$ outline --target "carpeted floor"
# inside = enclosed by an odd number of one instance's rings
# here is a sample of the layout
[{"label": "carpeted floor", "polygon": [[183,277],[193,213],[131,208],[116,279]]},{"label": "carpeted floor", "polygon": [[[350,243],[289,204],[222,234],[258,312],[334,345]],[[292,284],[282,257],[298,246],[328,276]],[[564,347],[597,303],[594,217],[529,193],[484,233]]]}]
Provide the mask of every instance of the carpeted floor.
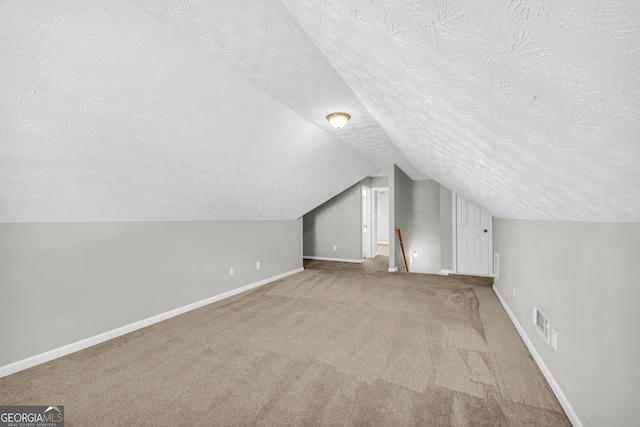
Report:
[{"label": "carpeted floor", "polygon": [[0,379],[0,405],[65,405],[66,426],[246,425],[519,426],[571,426],[561,408],[490,287],[469,283],[454,277],[386,272],[388,260],[383,256],[360,264],[307,261],[303,272],[26,371]]}]

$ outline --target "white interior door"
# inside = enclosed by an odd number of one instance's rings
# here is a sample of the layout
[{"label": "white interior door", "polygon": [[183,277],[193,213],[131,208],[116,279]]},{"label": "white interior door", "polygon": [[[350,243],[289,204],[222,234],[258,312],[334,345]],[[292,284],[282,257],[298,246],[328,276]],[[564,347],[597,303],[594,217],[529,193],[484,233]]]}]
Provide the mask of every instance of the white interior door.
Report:
[{"label": "white interior door", "polygon": [[371,188],[363,185],[362,188],[362,244],[363,258],[372,258],[371,243],[371,212]]},{"label": "white interior door", "polygon": [[492,218],[487,212],[456,194],[456,246],[457,272],[463,274],[490,275],[490,248],[492,228]]}]

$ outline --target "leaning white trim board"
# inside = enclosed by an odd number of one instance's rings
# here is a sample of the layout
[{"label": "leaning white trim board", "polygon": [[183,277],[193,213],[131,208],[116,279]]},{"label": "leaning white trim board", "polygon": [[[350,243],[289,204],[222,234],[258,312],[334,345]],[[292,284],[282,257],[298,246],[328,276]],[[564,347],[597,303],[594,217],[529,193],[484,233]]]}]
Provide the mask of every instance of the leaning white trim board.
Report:
[{"label": "leaning white trim board", "polygon": [[570,421],[574,427],[583,427],[583,425],[566,397],[558,384],[545,364],[532,342],[503,298],[495,285],[493,285],[493,289],[500,302],[507,313],[540,369],[567,415]]},{"label": "leaning white trim board", "polygon": [[261,286],[291,275],[301,272],[305,269],[301,267],[236,289],[172,310],[93,336],[19,361],[0,367],[0,378],[70,354],[118,337],[162,321],[224,299]]}]

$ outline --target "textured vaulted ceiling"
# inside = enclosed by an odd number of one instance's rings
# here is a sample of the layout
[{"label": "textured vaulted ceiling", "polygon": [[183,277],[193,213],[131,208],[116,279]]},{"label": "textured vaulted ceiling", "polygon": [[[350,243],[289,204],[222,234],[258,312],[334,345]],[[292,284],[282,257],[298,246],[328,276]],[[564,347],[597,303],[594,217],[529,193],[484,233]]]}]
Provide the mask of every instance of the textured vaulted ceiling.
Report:
[{"label": "textured vaulted ceiling", "polygon": [[[368,175],[382,175],[393,162],[415,179],[429,176],[500,217],[640,222],[640,5],[634,1],[458,1],[230,0],[34,1],[0,0],[0,221],[97,221],[195,219],[277,219],[298,217]],[[325,115],[336,110],[349,111],[354,119],[339,132],[327,126]]]},{"label": "textured vaulted ceiling", "polygon": [[598,0],[532,1],[410,1],[282,0],[281,1],[412,164],[418,169],[500,217],[552,219],[640,221],[640,2]]},{"label": "textured vaulted ceiling", "polygon": [[[297,218],[379,168],[334,137],[328,125],[319,126],[242,76],[242,65],[227,67],[233,60],[221,61],[217,51],[210,51],[179,26],[167,22],[191,2],[173,2],[160,18],[129,1],[15,1],[2,3],[0,32],[0,130],[2,145],[0,193],[2,197],[1,218],[5,221],[95,221],[205,219],[268,219]],[[255,34],[246,34],[241,24],[218,45],[243,45],[231,35],[248,44],[269,43],[270,22],[255,17],[269,15],[269,4],[262,2],[263,11],[248,3],[225,17],[235,23],[249,20]],[[289,17],[289,29],[279,22],[275,37],[285,30],[300,38],[301,34]],[[318,50],[309,56],[312,66],[324,60]],[[253,64],[255,73],[263,65],[265,74],[271,72],[266,64]],[[298,57],[282,52],[283,60],[294,62]],[[294,76],[303,87],[304,71]],[[353,103],[354,95],[349,93],[344,99]],[[273,51],[264,54],[273,63]],[[207,19],[213,23],[218,17],[212,14]],[[230,47],[223,52],[231,54],[235,50]],[[343,99],[326,97],[334,103]],[[244,56],[235,59],[244,64]]]},{"label": "textured vaulted ceiling", "polygon": [[[220,61],[280,100],[312,123],[329,132],[339,142],[353,149],[360,155],[375,164],[380,169],[374,175],[388,175],[389,163],[397,163],[413,180],[427,177],[412,167],[326,59],[280,4],[278,0],[205,0],[136,0],[140,5],[169,26],[185,35],[197,45]],[[353,118],[348,127],[338,131],[327,126],[326,115],[336,111],[348,111]]]}]

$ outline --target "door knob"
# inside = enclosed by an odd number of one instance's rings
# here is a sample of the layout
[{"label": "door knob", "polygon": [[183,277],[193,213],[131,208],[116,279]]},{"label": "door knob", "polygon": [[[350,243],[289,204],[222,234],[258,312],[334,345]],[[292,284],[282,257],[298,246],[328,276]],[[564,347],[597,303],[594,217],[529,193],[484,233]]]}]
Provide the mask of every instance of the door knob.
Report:
[{"label": "door knob", "polygon": [[489,231],[486,229],[484,229],[483,232],[486,233]]}]

